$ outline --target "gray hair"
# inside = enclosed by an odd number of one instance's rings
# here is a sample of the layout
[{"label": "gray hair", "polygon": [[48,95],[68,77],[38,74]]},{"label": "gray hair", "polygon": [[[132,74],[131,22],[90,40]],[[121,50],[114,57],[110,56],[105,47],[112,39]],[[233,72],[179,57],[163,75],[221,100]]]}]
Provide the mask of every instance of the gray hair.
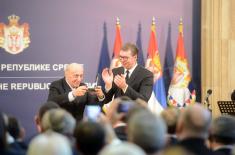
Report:
[{"label": "gray hair", "polygon": [[215,139],[216,137],[216,141],[221,143],[224,144],[234,144],[235,142],[235,120],[234,116],[230,116],[228,115],[226,116],[221,116],[215,119],[212,124],[211,131],[211,137],[212,135]]},{"label": "gray hair", "polygon": [[77,66],[75,67],[79,67],[84,68],[84,64],[74,63],[69,63],[71,64],[67,64],[64,69],[65,72],[69,70],[71,68]]},{"label": "gray hair", "polygon": [[182,121],[186,130],[193,136],[204,138],[206,138],[208,135],[208,133],[211,121],[211,115],[209,111],[200,105],[199,104],[195,104],[191,106],[188,106],[183,112],[180,117],[182,118],[181,122]]},{"label": "gray hair", "polygon": [[128,142],[124,142],[116,145],[109,145],[103,148],[98,155],[145,155],[146,153],[138,146],[132,143]]},{"label": "gray hair", "polygon": [[72,152],[70,144],[66,138],[64,136],[54,132],[47,132],[37,136],[30,142],[29,147],[27,153],[27,155],[72,155]]},{"label": "gray hair", "polygon": [[66,111],[62,109],[52,109],[45,113],[42,120],[42,127],[44,131],[49,130],[49,129],[62,134],[67,135],[72,135],[74,131],[76,124],[76,122],[72,115]]},{"label": "gray hair", "polygon": [[138,145],[148,153],[152,153],[156,152],[164,146],[166,142],[166,126],[161,118],[148,111],[141,111],[136,113],[132,116],[128,122],[128,128],[127,130],[128,140]]}]

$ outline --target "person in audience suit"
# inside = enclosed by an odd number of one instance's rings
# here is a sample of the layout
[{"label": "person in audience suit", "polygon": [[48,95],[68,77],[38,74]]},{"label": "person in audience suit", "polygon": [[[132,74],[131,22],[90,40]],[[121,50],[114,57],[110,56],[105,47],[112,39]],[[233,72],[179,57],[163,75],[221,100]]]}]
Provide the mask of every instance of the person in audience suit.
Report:
[{"label": "person in audience suit", "polygon": [[61,134],[68,138],[69,141],[72,147],[73,153],[75,155],[79,154],[77,152],[77,150],[75,144],[75,139],[73,135],[76,124],[76,120],[75,119],[70,113],[63,109],[59,108],[60,109],[52,109],[46,112],[42,120],[42,125],[43,131],[53,130],[51,131],[53,131]]},{"label": "person in audience suit", "polygon": [[166,125],[165,125],[163,120],[158,116],[152,113],[148,110],[146,109],[142,109],[144,110],[139,110],[135,112],[128,118],[127,129],[127,133],[128,141],[138,145],[139,146],[148,154],[155,154],[159,152],[165,145],[166,141]]},{"label": "person in audience suit", "polygon": [[119,67],[112,70],[105,68],[102,72],[102,78],[105,84],[105,96],[104,103],[107,103],[111,101],[114,94],[114,97],[127,96],[131,98],[133,100],[137,100],[135,99],[140,98],[147,102],[149,99],[151,95],[153,87],[153,76],[152,72],[137,64],[137,59],[138,51],[137,47],[133,44],[129,43],[126,43],[121,49],[119,57],[119,59],[123,67]]},{"label": "person in audience suit", "polygon": [[47,131],[37,136],[30,142],[29,147],[27,153],[27,155],[72,155],[72,152],[70,144],[66,137],[62,135],[52,131]]},{"label": "person in audience suit", "polygon": [[88,91],[88,87],[83,83],[82,82],[84,73],[83,64],[71,63],[66,66],[64,74],[64,78],[55,81],[50,84],[49,90],[48,101],[53,101],[57,103],[63,108],[72,114],[77,120],[82,120],[83,116],[84,109],[87,104],[94,104],[102,106],[102,102],[98,102],[103,100],[104,99],[104,95],[102,90],[100,87],[96,87],[94,91]]},{"label": "person in audience suit", "polygon": [[27,150],[27,145],[24,141],[25,132],[24,128],[20,125],[20,123],[15,117],[11,116],[9,116],[8,119],[8,131],[10,135],[14,138],[14,143],[15,143],[20,146],[23,150]]},{"label": "person in audience suit", "polygon": [[196,155],[214,155],[215,153],[208,149],[205,143],[206,140],[209,134],[209,129],[211,121],[211,113],[199,104],[195,104],[185,108],[185,109],[181,111],[177,125],[176,133],[179,141],[178,145],[195,154]]},{"label": "person in audience suit", "polygon": [[127,120],[126,116],[128,112],[136,103],[128,97],[124,96],[120,97],[119,97],[113,100],[109,108],[109,109],[106,114],[108,118],[112,124],[113,130],[114,128],[115,133],[120,140],[125,141],[127,140],[126,128]]},{"label": "person in audience suit", "polygon": [[229,116],[221,116],[215,119],[212,124],[209,140],[210,140],[210,146],[214,152],[220,153],[222,155],[232,155],[232,150],[235,143],[235,119],[233,116]]},{"label": "person in audience suit", "polygon": [[76,124],[76,120],[75,119],[70,113],[65,110],[60,108],[61,109],[52,109],[46,112],[44,116],[43,115],[42,123],[42,127],[44,131],[51,130],[55,132],[59,133],[65,136],[67,136],[73,146],[73,144],[74,140],[73,135]]},{"label": "person in audience suit", "polygon": [[161,112],[161,117],[162,117],[167,126],[167,144],[168,146],[173,145],[177,143],[176,131],[176,127],[180,112],[180,109],[179,109],[175,107],[169,107],[165,109]]},{"label": "person in audience suit", "polygon": [[34,120],[36,125],[37,130],[39,133],[43,132],[42,125],[42,119],[44,114],[48,111],[52,109],[56,109],[60,108],[58,104],[52,101],[48,101],[42,105],[39,109],[37,114],[34,116]]},{"label": "person in audience suit", "polygon": [[84,155],[95,155],[105,146],[106,140],[105,130],[103,126],[100,124],[96,122],[91,121],[87,121],[85,122],[79,122],[76,127],[74,134],[75,139],[76,137],[76,141],[77,149]]},{"label": "person in audience suit", "polygon": [[36,127],[38,133],[36,133],[25,139],[25,142],[27,146],[28,146],[30,142],[34,137],[40,133],[44,132],[42,128],[42,119],[44,114],[48,111],[52,109],[56,109],[60,108],[58,104],[52,101],[48,101],[44,103],[39,107],[39,108],[37,112],[34,117],[34,120]]},{"label": "person in audience suit", "polygon": [[6,119],[6,118],[3,113],[0,112],[0,155],[24,155],[26,154],[25,151],[19,148],[17,148],[14,146],[10,145],[9,140],[9,134],[7,130]]}]

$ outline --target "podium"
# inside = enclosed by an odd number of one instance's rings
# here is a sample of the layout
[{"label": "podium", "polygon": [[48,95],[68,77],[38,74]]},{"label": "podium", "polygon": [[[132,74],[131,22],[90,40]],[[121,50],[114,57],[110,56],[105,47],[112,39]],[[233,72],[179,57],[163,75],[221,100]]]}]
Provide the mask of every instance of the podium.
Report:
[{"label": "podium", "polygon": [[219,101],[217,102],[219,107],[219,108],[222,115],[231,115],[235,116],[235,101]]}]

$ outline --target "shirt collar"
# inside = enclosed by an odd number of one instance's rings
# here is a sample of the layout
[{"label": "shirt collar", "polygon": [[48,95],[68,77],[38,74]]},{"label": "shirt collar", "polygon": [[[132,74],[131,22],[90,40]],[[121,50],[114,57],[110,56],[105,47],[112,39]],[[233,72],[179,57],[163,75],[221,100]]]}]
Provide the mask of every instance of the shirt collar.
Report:
[{"label": "shirt collar", "polygon": [[65,77],[65,80],[68,85],[71,89],[71,90],[76,89],[72,87],[69,83],[69,81],[68,83]]},{"label": "shirt collar", "polygon": [[[129,77],[130,77],[132,73],[135,69],[137,67],[137,63],[130,69],[129,70]],[[124,73],[126,74],[127,69],[124,69]]]}]

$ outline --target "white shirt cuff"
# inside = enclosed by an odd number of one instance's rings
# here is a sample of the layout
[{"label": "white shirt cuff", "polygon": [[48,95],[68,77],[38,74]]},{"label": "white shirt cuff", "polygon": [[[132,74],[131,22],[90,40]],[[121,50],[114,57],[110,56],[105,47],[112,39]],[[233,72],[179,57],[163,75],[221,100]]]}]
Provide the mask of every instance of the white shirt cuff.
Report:
[{"label": "white shirt cuff", "polygon": [[105,92],[108,93],[109,91],[110,89],[111,91],[112,86],[111,88],[107,88],[105,85]]},{"label": "white shirt cuff", "polygon": [[68,93],[68,98],[70,103],[71,102],[75,100],[75,99],[74,95],[72,93],[72,91]]},{"label": "white shirt cuff", "polygon": [[128,87],[128,84],[126,88],[122,89],[123,93],[125,93]]}]

